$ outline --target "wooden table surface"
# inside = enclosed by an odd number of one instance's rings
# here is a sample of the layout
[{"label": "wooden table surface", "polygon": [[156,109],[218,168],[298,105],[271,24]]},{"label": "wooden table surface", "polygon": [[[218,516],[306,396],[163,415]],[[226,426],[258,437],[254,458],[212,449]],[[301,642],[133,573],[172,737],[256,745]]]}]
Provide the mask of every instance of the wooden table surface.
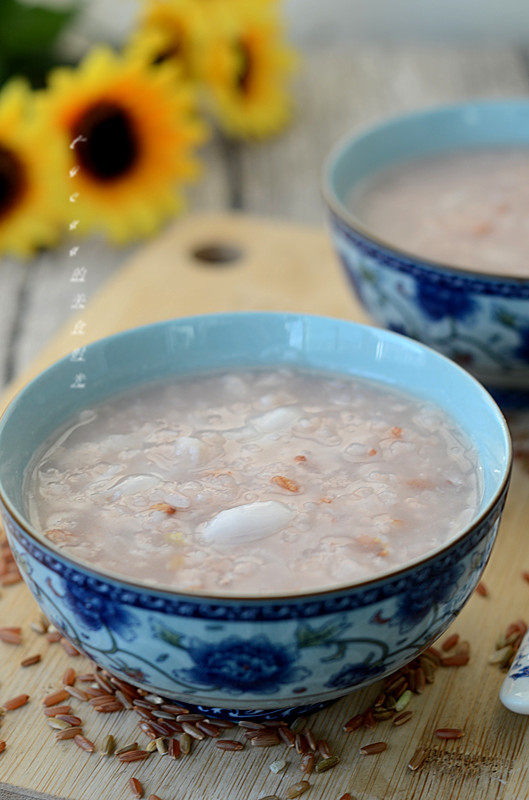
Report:
[{"label": "wooden table surface", "polygon": [[[462,47],[339,44],[305,52],[296,87],[297,111],[293,124],[283,135],[262,144],[245,145],[214,138],[203,150],[204,178],[190,193],[189,204],[194,211],[236,209],[304,222],[316,222],[323,219],[319,188],[319,175],[323,159],[334,142],[344,133],[386,116],[418,107],[475,97],[529,93],[529,53],[517,50],[487,50]],[[0,387],[26,366],[69,315],[72,292],[70,280],[72,265],[65,245],[61,250],[48,253],[26,265],[7,260],[0,262]],[[129,251],[113,250],[101,242],[86,239],[75,262],[88,267],[86,289],[89,297],[121,264]]]},{"label": "wooden table surface", "polygon": [[[324,156],[340,135],[388,115],[419,107],[476,97],[527,94],[529,90],[529,58],[525,52],[512,50],[480,50],[457,47],[442,47],[342,46],[308,51],[297,81],[298,111],[292,126],[280,137],[259,145],[232,144],[217,137],[204,150],[205,169],[203,181],[193,189],[189,200],[193,210],[236,209],[300,221],[315,222],[324,220],[319,192],[319,174]],[[55,331],[63,326],[71,311],[72,286],[70,280],[72,265],[66,244],[61,251],[52,252],[25,266],[11,261],[0,262],[0,384],[6,383],[25,368]],[[507,787],[509,800],[526,798],[527,770],[523,756],[525,723],[519,719],[511,727],[513,741],[508,743],[509,762],[500,757],[501,771],[485,777],[485,785],[472,788],[472,797],[497,798]],[[86,289],[89,299],[131,252],[112,250],[102,243],[91,240],[83,243],[76,264],[88,267]],[[423,776],[412,791],[413,797],[433,798],[441,795],[466,800],[468,785],[449,774]],[[380,779],[388,786],[393,780],[382,772],[376,776],[362,776],[361,784],[371,797],[388,796],[375,785]],[[459,681],[458,703],[476,695],[475,675],[469,672]],[[508,512],[508,528],[514,530],[527,513],[527,503]],[[491,606],[495,632],[500,626],[500,619],[509,617],[507,594],[504,605]],[[431,703],[442,712],[450,685],[439,694],[431,692]],[[510,578],[499,568],[496,589],[500,597]],[[479,685],[495,680],[484,659]],[[503,750],[505,742],[490,725],[487,736]],[[399,782],[395,798],[406,800],[405,783]],[[179,787],[182,796],[206,800],[206,794],[198,795]],[[339,725],[337,706],[328,712],[328,721]],[[97,796],[116,796],[113,783]],[[500,723],[506,713],[493,704],[489,717],[498,711]],[[67,786],[62,792],[57,783],[50,794],[66,796]],[[9,790],[0,786],[0,799],[13,797]],[[514,476],[523,490],[519,496],[526,496],[522,474]],[[33,783],[41,785],[44,778],[36,774]],[[465,636],[465,621],[458,620]],[[328,800],[325,791],[317,800]],[[25,796],[37,796],[29,790]],[[38,772],[38,758],[33,761]]]}]

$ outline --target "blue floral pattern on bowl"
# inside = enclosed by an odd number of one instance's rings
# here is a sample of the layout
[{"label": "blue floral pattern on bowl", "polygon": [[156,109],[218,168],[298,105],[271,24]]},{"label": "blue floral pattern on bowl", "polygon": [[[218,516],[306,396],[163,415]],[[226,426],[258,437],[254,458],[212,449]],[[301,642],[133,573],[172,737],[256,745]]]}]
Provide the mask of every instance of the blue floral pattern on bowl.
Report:
[{"label": "blue floral pattern on bowl", "polygon": [[[333,238],[347,277],[363,305],[376,322],[393,331],[413,337],[438,350],[467,369],[484,382],[493,394],[502,397],[504,389],[513,390],[514,403],[523,405],[529,396],[529,285],[513,280],[512,285],[493,279],[475,278],[422,263],[391,252],[350,229],[337,215],[332,215]],[[527,370],[528,386],[517,390],[521,370]],[[496,383],[501,374],[502,383]]]}]

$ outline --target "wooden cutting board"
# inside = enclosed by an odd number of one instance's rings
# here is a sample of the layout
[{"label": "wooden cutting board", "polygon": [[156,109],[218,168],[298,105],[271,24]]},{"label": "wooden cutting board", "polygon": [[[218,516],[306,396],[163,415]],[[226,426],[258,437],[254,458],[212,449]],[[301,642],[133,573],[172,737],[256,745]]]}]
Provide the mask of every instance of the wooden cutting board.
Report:
[{"label": "wooden cutting board", "polygon": [[[313,730],[329,740],[342,762],[328,773],[312,776],[307,800],[337,800],[347,791],[360,800],[488,800],[494,798],[517,800],[529,797],[527,720],[504,710],[497,697],[503,674],[486,662],[498,635],[512,619],[529,615],[529,585],[521,579],[521,570],[529,568],[529,538],[526,533],[529,510],[529,475],[517,464],[502,527],[485,578],[491,595],[487,598],[474,595],[452,627],[471,643],[472,653],[469,667],[437,670],[436,682],[411,701],[412,720],[398,729],[383,721],[375,730],[344,735],[341,724],[372,701],[376,687],[359,691],[314,717]],[[132,326],[174,316],[223,310],[262,309],[310,312],[364,320],[363,314],[351,296],[323,230],[240,216],[190,216],[143,249],[95,296],[81,318],[87,325],[83,342]],[[298,757],[289,750],[287,771],[274,776],[269,770],[270,762],[284,754],[280,748],[221,753],[206,742],[198,744],[192,756],[175,761],[155,755],[139,766],[121,766],[114,760],[83,753],[71,742],[56,743],[41,712],[41,698],[52,687],[57,687],[68,662],[83,672],[87,666],[84,658],[69,659],[58,644],[49,644],[28,626],[38,616],[36,606],[23,584],[4,589],[0,604],[0,625],[22,625],[25,641],[18,647],[0,643],[0,702],[25,691],[31,695],[30,704],[5,716],[0,735],[9,744],[0,758],[0,800],[58,796],[74,800],[124,799],[133,797],[126,783],[133,774],[143,782],[146,796],[153,792],[163,800],[254,800],[273,793],[284,798],[286,788],[300,779]],[[71,706],[83,716],[86,734],[100,746],[106,733],[112,732],[121,746],[138,738],[137,719],[130,711],[105,718],[74,699]],[[70,320],[26,373],[6,391],[3,405],[22,384],[52,361],[81,344]],[[239,259],[223,265],[201,261],[192,254],[213,245],[238,249]],[[462,727],[465,738],[444,745],[432,736],[436,727]],[[430,760],[418,773],[411,773],[406,766],[419,744],[429,748]],[[358,753],[360,744],[382,740],[388,742],[387,752],[365,758]],[[19,661],[36,652],[43,654],[41,663],[23,670]]]}]

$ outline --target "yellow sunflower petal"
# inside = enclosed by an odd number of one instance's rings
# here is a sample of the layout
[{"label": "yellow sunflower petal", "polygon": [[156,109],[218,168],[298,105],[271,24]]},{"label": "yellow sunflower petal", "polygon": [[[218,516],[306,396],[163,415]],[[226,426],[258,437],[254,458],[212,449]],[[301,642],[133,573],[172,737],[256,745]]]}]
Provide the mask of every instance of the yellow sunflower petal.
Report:
[{"label": "yellow sunflower petal", "polygon": [[[131,54],[119,56],[102,46],[92,51],[77,69],[61,69],[52,74],[43,102],[68,150],[71,166],[76,167],[75,190],[79,195],[76,207],[80,231],[97,230],[105,232],[114,240],[120,242],[150,234],[166,219],[180,201],[180,186],[197,173],[193,150],[205,137],[205,127],[196,119],[193,93],[188,85],[183,85],[174,66],[168,63],[157,65],[148,64]],[[172,206],[167,203],[168,194],[176,198]]]},{"label": "yellow sunflower petal", "polygon": [[269,135],[281,129],[290,118],[292,102],[288,82],[297,60],[294,51],[285,44],[279,13],[271,1],[253,0],[239,10],[237,27],[227,36],[218,35],[199,55],[197,70],[198,78],[204,85],[207,99],[213,112],[222,126],[229,134],[240,137],[259,137]]},{"label": "yellow sunflower petal", "polygon": [[7,253],[27,258],[38,248],[54,244],[59,237],[63,190],[67,174],[67,166],[60,139],[54,133],[45,114],[40,113],[29,89],[23,81],[15,80],[6,85],[0,95],[0,254]]},{"label": "yellow sunflower petal", "polygon": [[148,0],[142,6],[137,29],[133,35],[126,51],[132,55],[142,57],[150,63],[168,61],[180,68],[185,78],[196,79],[196,57],[201,48],[207,47],[214,30],[225,30],[230,24],[232,4],[223,0],[208,0],[205,4],[196,0]]}]

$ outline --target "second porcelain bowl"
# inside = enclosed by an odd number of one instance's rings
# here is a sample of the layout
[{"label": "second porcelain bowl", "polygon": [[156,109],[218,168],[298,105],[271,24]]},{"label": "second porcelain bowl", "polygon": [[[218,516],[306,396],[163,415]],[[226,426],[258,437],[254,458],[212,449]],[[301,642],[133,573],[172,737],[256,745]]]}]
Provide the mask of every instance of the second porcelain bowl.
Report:
[{"label": "second porcelain bowl", "polygon": [[529,147],[529,101],[520,99],[469,103],[424,111],[386,121],[361,134],[348,136],[330,155],[324,171],[324,194],[330,217],[332,239],[352,287],[360,301],[376,322],[392,330],[406,334],[435,348],[472,372],[504,406],[529,406],[529,280],[508,276],[508,264],[505,275],[484,274],[415,256],[373,236],[348,208],[348,199],[353,186],[380,169],[404,160],[472,147],[519,146]]}]

